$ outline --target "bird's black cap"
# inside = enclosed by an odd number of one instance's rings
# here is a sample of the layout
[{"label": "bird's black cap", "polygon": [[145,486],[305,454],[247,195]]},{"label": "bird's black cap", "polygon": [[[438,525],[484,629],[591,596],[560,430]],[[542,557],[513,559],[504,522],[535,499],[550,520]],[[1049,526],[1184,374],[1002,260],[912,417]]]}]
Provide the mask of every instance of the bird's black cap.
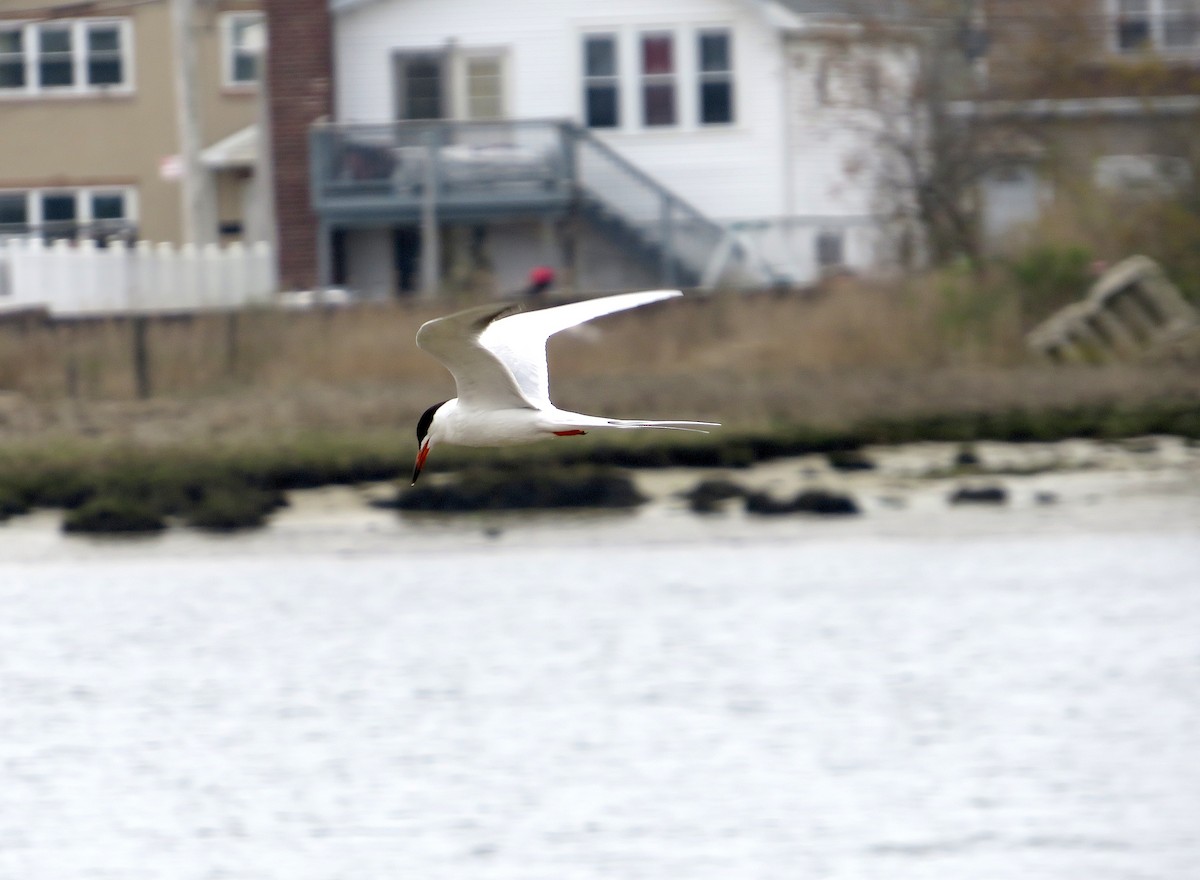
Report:
[{"label": "bird's black cap", "polygon": [[428,432],[435,413],[446,402],[445,400],[431,406],[422,414],[417,423],[416,434],[418,443],[418,447],[422,444]]}]

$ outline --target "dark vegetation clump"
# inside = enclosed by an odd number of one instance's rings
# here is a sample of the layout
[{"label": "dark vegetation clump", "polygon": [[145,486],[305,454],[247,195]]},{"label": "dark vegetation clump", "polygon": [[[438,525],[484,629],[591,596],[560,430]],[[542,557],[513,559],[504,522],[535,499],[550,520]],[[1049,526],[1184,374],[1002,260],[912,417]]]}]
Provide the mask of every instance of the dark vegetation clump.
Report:
[{"label": "dark vegetation clump", "polygon": [[279,479],[268,470],[247,469],[240,463],[165,457],[145,461],[115,460],[71,468],[59,466],[41,470],[0,475],[0,498],[8,494],[18,501],[14,514],[36,507],[65,509],[64,529],[73,532],[143,532],[164,529],[171,518],[178,518],[195,527],[223,531],[261,526],[272,511],[286,503],[283,491],[275,486]]},{"label": "dark vegetation clump", "polygon": [[207,489],[181,511],[183,518],[189,526],[208,531],[226,532],[261,527],[273,511],[286,503],[283,494],[280,490],[270,490],[246,486],[223,485]]},{"label": "dark vegetation clump", "polygon": [[721,508],[724,501],[745,495],[745,488],[734,482],[722,479],[705,479],[683,494],[692,512],[704,514],[718,512]]},{"label": "dark vegetation clump", "polygon": [[564,466],[523,471],[473,469],[463,472],[452,482],[424,484],[402,491],[392,506],[407,512],[459,512],[585,508],[628,509],[646,502],[628,476],[613,470],[601,468]]},{"label": "dark vegetation clump", "polygon": [[745,497],[745,508],[748,513],[759,515],[781,515],[799,513],[840,516],[857,514],[861,512],[855,500],[848,496],[824,490],[804,490],[789,500],[777,499],[767,493],[759,492],[748,493]]},{"label": "dark vegetation clump", "polygon": [[133,497],[99,496],[68,512],[63,523],[64,530],[71,532],[128,534],[160,532],[168,526],[163,512],[150,501]]},{"label": "dark vegetation clump", "polygon": [[1006,503],[1008,496],[1007,490],[1003,486],[992,485],[988,486],[971,487],[963,486],[958,488],[949,496],[949,502],[954,505],[969,504],[984,504],[997,505]]},{"label": "dark vegetation clump", "polygon": [[16,515],[23,514],[29,509],[26,501],[20,492],[10,487],[0,485],[0,521]]},{"label": "dark vegetation clump", "polygon": [[841,472],[866,471],[875,469],[875,462],[859,449],[849,449],[845,450],[839,450],[827,453],[826,458],[831,468]]},{"label": "dark vegetation clump", "polygon": [[961,445],[956,453],[954,461],[954,467],[959,470],[979,469],[982,463],[980,457],[972,444],[965,443]]}]

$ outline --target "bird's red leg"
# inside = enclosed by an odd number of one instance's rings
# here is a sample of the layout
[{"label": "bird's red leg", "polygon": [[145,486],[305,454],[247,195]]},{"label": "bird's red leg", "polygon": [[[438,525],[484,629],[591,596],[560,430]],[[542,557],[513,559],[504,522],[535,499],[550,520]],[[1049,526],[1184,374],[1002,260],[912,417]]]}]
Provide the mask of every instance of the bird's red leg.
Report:
[{"label": "bird's red leg", "polygon": [[578,429],[570,429],[572,430],[557,431],[551,432],[555,435],[561,437],[570,436],[586,435],[586,431]]}]

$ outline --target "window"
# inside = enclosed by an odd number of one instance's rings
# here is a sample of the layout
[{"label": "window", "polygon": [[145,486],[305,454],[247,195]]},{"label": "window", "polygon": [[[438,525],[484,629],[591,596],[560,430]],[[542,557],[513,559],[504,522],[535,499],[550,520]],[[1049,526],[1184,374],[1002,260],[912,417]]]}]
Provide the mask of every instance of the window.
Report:
[{"label": "window", "polygon": [[223,50],[225,73],[225,85],[230,86],[252,86],[259,82],[259,60],[265,41],[264,36],[265,22],[261,13],[226,14],[223,21]]},{"label": "window", "polygon": [[24,31],[19,28],[0,29],[0,92],[12,89],[24,89],[26,82],[24,44]]},{"label": "window", "polygon": [[843,234],[839,231],[823,231],[817,234],[815,245],[817,265],[821,269],[831,269],[840,267],[844,265],[843,247]]},{"label": "window", "polygon": [[1117,15],[1115,23],[1117,47],[1121,51],[1133,51],[1146,47],[1150,40],[1150,19],[1149,0],[1117,0]]},{"label": "window", "polygon": [[48,237],[72,237],[77,229],[77,196],[73,193],[44,192],[39,195],[41,206],[42,228]]},{"label": "window", "polygon": [[504,118],[503,81],[503,66],[501,58],[480,56],[466,58],[466,118],[473,120],[490,120]]},{"label": "window", "polygon": [[121,48],[121,29],[116,23],[92,23],[86,26],[87,42],[86,46],[87,68],[87,82],[92,85],[119,85],[124,81],[123,62]]},{"label": "window", "polygon": [[638,31],[631,28],[620,32],[584,34],[582,38],[583,84],[582,116],[587,127],[595,129],[633,129],[678,128],[692,130],[730,125],[736,121],[737,111],[735,89],[733,31],[725,27],[680,27],[671,29],[659,28]]},{"label": "window", "polygon": [[131,85],[129,21],[123,20],[78,19],[30,23],[0,23],[0,96],[63,93],[75,94],[107,91],[117,88],[127,88]]},{"label": "window", "polygon": [[614,128],[620,125],[617,41],[613,34],[588,35],[584,40],[584,112],[586,124],[589,128]]},{"label": "window", "polygon": [[433,120],[447,118],[447,111],[444,84],[445,57],[439,53],[421,53],[417,54],[400,54],[395,57],[397,94],[398,101],[397,118],[401,120]]},{"label": "window", "polygon": [[44,88],[72,86],[74,82],[74,65],[72,49],[72,26],[44,25],[38,29],[39,45],[38,67],[39,71],[38,82]]},{"label": "window", "polygon": [[1155,49],[1170,52],[1194,52],[1200,49],[1200,0],[1114,0],[1113,34],[1114,46],[1118,52],[1129,53]]},{"label": "window", "polygon": [[1163,0],[1162,45],[1169,50],[1190,50],[1200,47],[1200,3],[1195,0]]},{"label": "window", "polygon": [[734,107],[731,42],[729,31],[707,31],[699,34],[699,121],[701,125],[726,124],[734,121]]},{"label": "window", "polygon": [[134,230],[134,191],[127,188],[87,188],[72,189],[0,190],[0,236],[38,234],[47,239],[89,237],[103,240],[114,234],[132,234]]},{"label": "window", "polygon": [[24,193],[0,192],[0,236],[16,234],[26,234],[29,230],[28,196]]},{"label": "window", "polygon": [[641,72],[642,122],[645,127],[672,126],[676,124],[676,97],[674,39],[672,33],[649,33],[641,36]]},{"label": "window", "polygon": [[94,191],[89,194],[92,221],[98,226],[109,225],[117,225],[128,219],[127,200],[125,194],[119,191],[111,192]]}]

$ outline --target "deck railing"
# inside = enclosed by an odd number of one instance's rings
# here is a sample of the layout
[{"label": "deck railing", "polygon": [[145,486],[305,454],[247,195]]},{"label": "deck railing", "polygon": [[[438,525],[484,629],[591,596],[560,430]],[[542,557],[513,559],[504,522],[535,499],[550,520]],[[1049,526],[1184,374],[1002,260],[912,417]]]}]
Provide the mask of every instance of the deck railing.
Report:
[{"label": "deck railing", "polygon": [[497,216],[581,212],[604,231],[623,240],[630,252],[656,268],[663,283],[711,286],[723,278],[751,279],[755,274],[743,250],[730,233],[587,130],[565,120],[520,120],[489,122],[431,121],[369,125],[321,124],[312,131],[312,185],[315,211],[329,223],[349,226],[379,222],[414,223],[431,214],[444,221],[478,221]]}]

